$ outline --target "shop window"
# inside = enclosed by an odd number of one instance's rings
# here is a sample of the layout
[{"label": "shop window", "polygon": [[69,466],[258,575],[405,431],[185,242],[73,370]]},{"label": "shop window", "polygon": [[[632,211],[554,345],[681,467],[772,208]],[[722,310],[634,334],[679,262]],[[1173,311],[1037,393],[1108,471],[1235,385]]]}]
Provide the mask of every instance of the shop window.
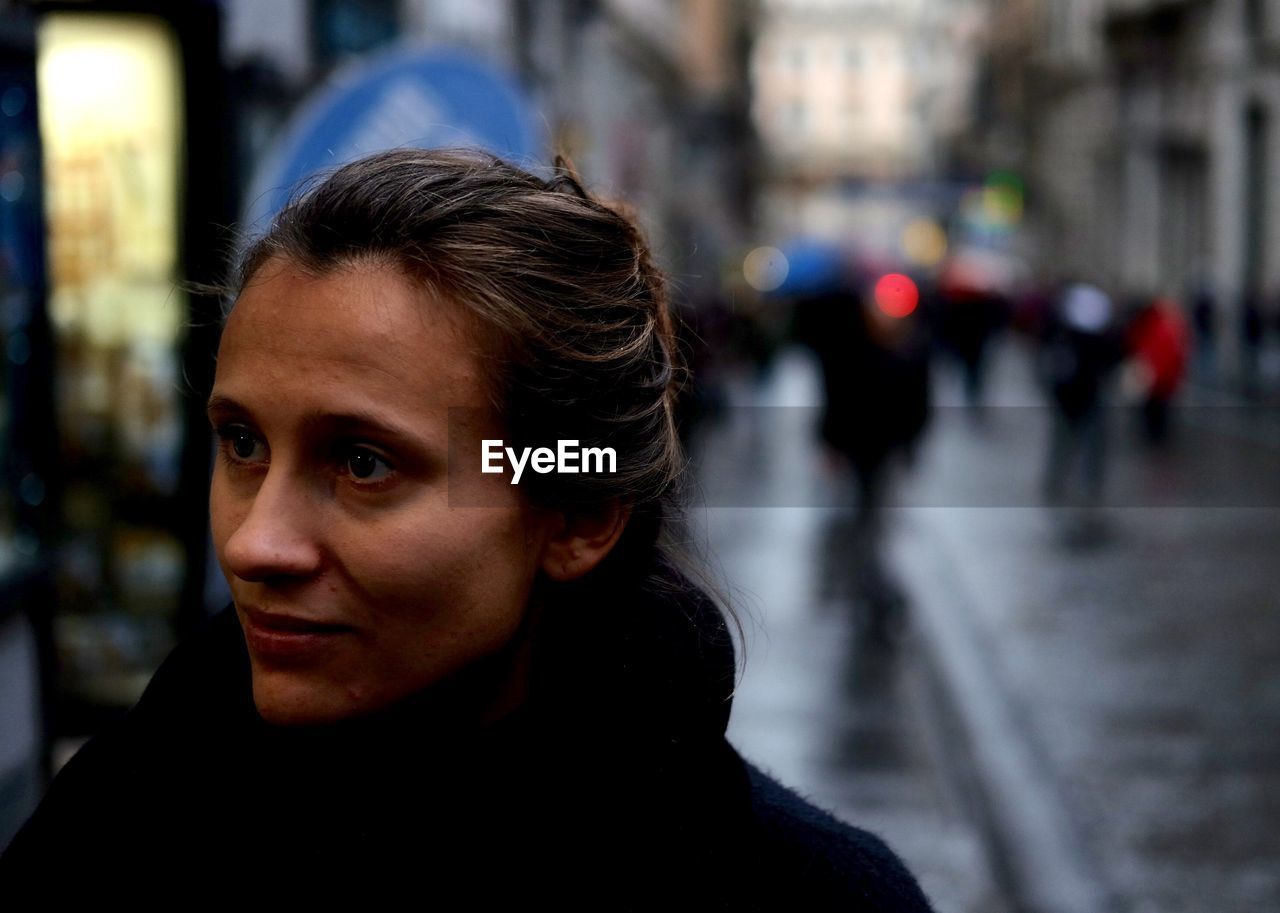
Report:
[{"label": "shop window", "polygon": [[183,377],[179,359],[188,307],[179,282],[180,188],[183,124],[180,50],[170,26],[154,17],[113,13],[66,12],[46,14],[39,27],[37,69],[48,235],[48,309],[55,336],[63,534],[56,565],[58,613],[55,623],[65,693],[89,706],[129,706],[172,644],[174,612],[179,600],[186,565],[173,511],[181,457]]}]

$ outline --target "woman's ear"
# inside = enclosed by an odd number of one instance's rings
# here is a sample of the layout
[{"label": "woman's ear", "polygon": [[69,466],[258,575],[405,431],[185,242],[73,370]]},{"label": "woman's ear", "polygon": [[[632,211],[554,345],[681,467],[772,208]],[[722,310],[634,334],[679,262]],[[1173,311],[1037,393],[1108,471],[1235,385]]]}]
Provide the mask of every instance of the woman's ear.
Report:
[{"label": "woman's ear", "polygon": [[631,506],[616,499],[596,508],[573,508],[559,513],[543,552],[542,569],[549,578],[557,582],[567,582],[580,578],[599,565],[617,543],[630,517]]}]

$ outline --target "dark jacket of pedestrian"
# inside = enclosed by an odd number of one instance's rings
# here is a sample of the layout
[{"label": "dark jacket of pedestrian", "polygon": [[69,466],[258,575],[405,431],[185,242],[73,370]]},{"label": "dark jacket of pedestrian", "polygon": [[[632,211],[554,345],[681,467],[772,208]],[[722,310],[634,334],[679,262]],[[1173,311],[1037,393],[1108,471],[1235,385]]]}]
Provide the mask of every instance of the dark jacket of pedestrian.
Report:
[{"label": "dark jacket of pedestrian", "polygon": [[438,704],[413,699],[375,717],[304,730],[269,726],[255,713],[246,645],[233,612],[225,611],[167,659],[136,707],[118,724],[86,745],[59,774],[39,809],[0,860],[0,895],[10,910],[72,896],[158,903],[175,884],[214,895],[290,897],[298,902],[359,894],[372,904],[415,896],[446,908],[547,904],[556,909],[854,910],[921,913],[930,909],[913,879],[879,839],[831,817],[742,760],[724,737],[734,682],[733,650],[720,613],[700,591],[669,569],[659,576],[667,583],[606,607],[583,593],[558,607],[538,649],[541,676],[525,709],[492,727],[444,731]]},{"label": "dark jacket of pedestrian", "polygon": [[845,291],[807,298],[797,303],[796,337],[814,349],[820,365],[824,390],[824,405],[819,431],[824,443],[847,458],[864,485],[876,486],[884,467],[894,454],[911,451],[926,426],[929,412],[928,339],[916,315],[893,319],[877,313],[859,296]]},{"label": "dark jacket of pedestrian", "polygon": [[1109,296],[1094,286],[1079,284],[1066,288],[1052,320],[1046,325],[1041,352],[1041,369],[1054,404],[1068,421],[1074,423],[1101,406],[1110,379],[1125,356],[1125,341],[1115,324],[1114,309]]}]

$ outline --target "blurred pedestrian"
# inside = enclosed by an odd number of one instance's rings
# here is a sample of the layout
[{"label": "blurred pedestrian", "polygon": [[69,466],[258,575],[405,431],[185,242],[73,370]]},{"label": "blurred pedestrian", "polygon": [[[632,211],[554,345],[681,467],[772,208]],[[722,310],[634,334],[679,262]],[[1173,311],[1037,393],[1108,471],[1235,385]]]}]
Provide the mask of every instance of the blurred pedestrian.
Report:
[{"label": "blurred pedestrian", "polygon": [[[321,905],[354,896],[373,909],[413,899],[446,908],[657,909],[853,909],[926,913],[929,904],[898,860],[878,839],[829,817],[745,762],[725,738],[736,668],[726,615],[679,567],[669,539],[682,461],[673,418],[677,348],[664,285],[633,222],[587,193],[564,163],[547,180],[477,152],[396,150],[343,166],[287,207],[247,253],[222,338],[209,411],[219,442],[210,500],[214,548],[235,602],[171,654],[123,723],[87,744],[58,775],[41,805],[0,860],[0,891],[23,907],[76,895],[149,907],[174,903],[172,888]],[[525,475],[483,468],[493,438],[521,448],[568,437],[585,447],[616,448],[616,461]]]},{"label": "blurred pedestrian", "polygon": [[1208,277],[1200,277],[1192,294],[1192,321],[1195,333],[1196,373],[1202,381],[1211,381],[1215,374],[1215,354],[1217,319],[1215,299],[1212,282]]},{"label": "blurred pedestrian", "polygon": [[1107,436],[1107,409],[1110,381],[1124,354],[1123,340],[1117,332],[1115,309],[1111,297],[1098,286],[1083,282],[1066,284],[1047,328],[1040,355],[1042,374],[1050,396],[1053,416],[1043,487],[1049,503],[1059,503],[1072,487],[1071,478],[1078,461],[1082,471],[1082,492],[1088,503],[1099,504],[1104,489]]},{"label": "blurred pedestrian", "polygon": [[798,304],[800,338],[811,346],[818,357],[823,380],[824,402],[819,430],[822,440],[832,451],[847,459],[858,485],[860,510],[871,512],[883,505],[887,473],[895,458],[904,457],[909,460],[925,426],[929,408],[929,384],[928,331],[917,314],[890,316],[876,306],[871,290],[859,295],[843,291],[809,298]]},{"label": "blurred pedestrian", "polygon": [[1131,320],[1127,334],[1127,347],[1138,374],[1138,387],[1142,399],[1141,412],[1144,437],[1150,445],[1164,444],[1168,440],[1170,404],[1183,381],[1189,353],[1189,332],[1178,302],[1166,297],[1156,297],[1143,306]]},{"label": "blurred pedestrian", "polygon": [[1007,267],[993,256],[980,256],[972,252],[954,257],[943,268],[938,284],[938,305],[935,317],[938,341],[944,351],[950,354],[960,366],[966,403],[971,407],[971,415],[977,417],[983,401],[988,356],[998,332],[1009,322],[1011,306],[1004,288],[1003,272]]},{"label": "blurred pedestrian", "polygon": [[858,580],[872,634],[883,638],[902,609],[903,598],[882,557],[883,514],[896,462],[910,462],[929,416],[929,335],[918,307],[918,288],[907,276],[890,275],[858,294],[840,290],[798,303],[799,336],[815,350],[821,369],[825,396],[819,431],[825,446],[847,463],[857,487],[856,521],[853,527]]},{"label": "blurred pedestrian", "polygon": [[1050,282],[1036,281],[1027,284],[1016,298],[1010,309],[1010,320],[1013,328],[1023,336],[1032,339],[1042,338],[1055,306],[1054,289]]},{"label": "blurred pedestrian", "polygon": [[1255,397],[1261,394],[1261,376],[1260,372],[1261,352],[1265,334],[1265,322],[1259,293],[1254,289],[1249,289],[1244,295],[1241,302],[1240,327],[1241,353],[1241,387],[1246,396]]}]

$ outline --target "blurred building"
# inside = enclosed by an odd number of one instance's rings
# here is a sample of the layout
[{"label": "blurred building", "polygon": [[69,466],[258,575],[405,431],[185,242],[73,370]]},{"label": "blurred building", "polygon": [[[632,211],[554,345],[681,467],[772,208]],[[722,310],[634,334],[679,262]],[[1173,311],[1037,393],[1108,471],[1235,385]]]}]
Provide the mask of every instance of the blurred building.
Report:
[{"label": "blurred building", "polygon": [[752,60],[753,114],[767,155],[767,217],[775,234],[809,231],[828,233],[853,216],[840,213],[840,186],[849,182],[908,182],[948,174],[956,168],[955,155],[969,128],[978,42],[985,10],[980,0],[766,0],[761,4],[760,25]]},{"label": "blurred building", "polygon": [[1101,281],[1124,293],[1189,295],[1197,288],[1212,288],[1218,307],[1223,357],[1234,357],[1241,304],[1247,297],[1270,302],[1280,293],[1280,167],[1273,127],[1280,110],[1280,9],[1265,0],[994,0],[984,65],[984,132],[988,157],[1025,171],[1030,188],[1029,213],[1044,235],[1045,273],[1058,276],[1075,275]]}]

